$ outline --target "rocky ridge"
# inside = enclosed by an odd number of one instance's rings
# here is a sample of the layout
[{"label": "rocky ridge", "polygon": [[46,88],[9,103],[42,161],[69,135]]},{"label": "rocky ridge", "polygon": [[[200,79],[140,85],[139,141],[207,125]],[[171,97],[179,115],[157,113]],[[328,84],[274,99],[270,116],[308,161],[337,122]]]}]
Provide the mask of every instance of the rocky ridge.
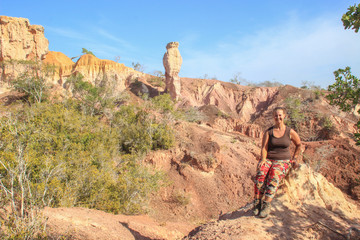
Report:
[{"label": "rocky ridge", "polygon": [[29,20],[24,18],[20,18],[1,16],[0,21],[1,33],[0,38],[1,42],[0,49],[0,61],[5,63],[0,70],[0,87],[7,89],[7,82],[14,78],[26,70],[27,61],[41,62],[46,65],[53,66],[56,72],[46,77],[49,83],[61,85],[62,87],[68,77],[74,74],[81,73],[86,81],[96,84],[100,82],[105,82],[117,91],[123,91],[128,82],[133,81],[138,78],[142,78],[147,75],[137,71],[122,64],[109,60],[102,60],[90,54],[82,55],[75,63],[68,57],[62,53],[48,50],[49,43],[44,34],[44,27],[37,25],[30,25]]},{"label": "rocky ridge", "polygon": [[83,78],[96,86],[101,82],[110,85],[114,91],[119,92],[125,90],[127,82],[146,75],[131,68],[127,67],[123,64],[108,60],[102,60],[90,54],[82,55],[75,64],[69,57],[61,53],[49,51],[42,63],[55,67],[55,71],[49,80],[55,84],[57,83],[61,85],[66,82],[67,78],[74,74],[80,74],[85,77]]},{"label": "rocky ridge", "polygon": [[267,219],[263,219],[252,216],[251,204],[245,206],[235,211],[221,215],[219,220],[203,225],[192,231],[186,239],[274,239],[359,239],[360,233],[356,230],[360,228],[359,208],[355,205],[347,200],[340,191],[330,183],[320,174],[315,172],[306,165],[302,165],[299,169],[291,172],[284,182],[278,193],[278,197],[273,201],[272,208],[272,214]]}]

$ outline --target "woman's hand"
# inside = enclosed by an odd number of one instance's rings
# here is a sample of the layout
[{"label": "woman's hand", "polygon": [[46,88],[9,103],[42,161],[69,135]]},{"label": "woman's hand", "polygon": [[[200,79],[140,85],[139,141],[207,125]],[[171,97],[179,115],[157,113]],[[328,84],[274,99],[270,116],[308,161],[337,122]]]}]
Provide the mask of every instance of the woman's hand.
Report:
[{"label": "woman's hand", "polygon": [[261,167],[265,164],[266,160],[267,159],[262,159],[258,162],[257,169],[261,169]]}]

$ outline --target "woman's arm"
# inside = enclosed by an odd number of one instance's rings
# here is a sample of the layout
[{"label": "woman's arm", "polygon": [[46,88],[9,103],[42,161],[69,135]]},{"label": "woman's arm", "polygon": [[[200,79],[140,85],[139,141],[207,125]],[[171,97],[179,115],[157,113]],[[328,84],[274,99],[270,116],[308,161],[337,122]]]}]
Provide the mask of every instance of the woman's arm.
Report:
[{"label": "woman's arm", "polygon": [[295,162],[300,154],[301,150],[301,148],[302,144],[299,136],[293,129],[291,129],[290,134],[291,139],[294,144],[295,144],[295,150],[293,155],[292,160],[295,160]]},{"label": "woman's arm", "polygon": [[268,131],[265,131],[263,135],[261,151],[261,158],[258,164],[258,168],[259,168],[265,163],[267,155],[268,147],[269,136]]}]

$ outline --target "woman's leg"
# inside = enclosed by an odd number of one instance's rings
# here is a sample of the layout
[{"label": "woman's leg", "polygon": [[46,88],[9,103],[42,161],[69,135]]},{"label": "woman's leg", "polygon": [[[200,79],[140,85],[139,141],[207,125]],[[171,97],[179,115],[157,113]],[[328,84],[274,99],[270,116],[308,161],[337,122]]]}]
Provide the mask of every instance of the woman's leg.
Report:
[{"label": "woman's leg", "polygon": [[272,164],[272,161],[268,160],[260,167],[262,168],[257,169],[257,173],[255,179],[255,199],[261,199],[265,191],[266,180],[267,176]]},{"label": "woman's leg", "polygon": [[270,169],[269,170],[265,194],[265,201],[267,202],[271,202],[275,195],[278,189],[279,185],[281,181],[285,176],[291,166],[291,164],[290,160],[276,160],[278,161],[274,161]]},{"label": "woman's leg", "polygon": [[259,215],[260,218],[264,218],[267,217],[271,210],[271,202],[273,199],[276,193],[279,186],[280,182],[284,177],[286,175],[287,171],[291,165],[290,160],[275,160],[272,165],[269,171],[266,185],[265,200],[263,201]]}]

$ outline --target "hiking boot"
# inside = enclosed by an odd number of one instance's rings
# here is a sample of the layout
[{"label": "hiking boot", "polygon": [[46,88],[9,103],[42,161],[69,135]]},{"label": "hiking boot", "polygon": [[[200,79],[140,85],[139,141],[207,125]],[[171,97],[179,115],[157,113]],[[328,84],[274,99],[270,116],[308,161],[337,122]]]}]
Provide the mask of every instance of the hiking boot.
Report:
[{"label": "hiking boot", "polygon": [[259,199],[255,199],[254,202],[253,212],[256,217],[259,213],[261,209],[261,200]]},{"label": "hiking boot", "polygon": [[262,204],[261,209],[259,215],[260,218],[266,218],[270,212],[271,208],[271,206],[270,202],[263,201]]}]

